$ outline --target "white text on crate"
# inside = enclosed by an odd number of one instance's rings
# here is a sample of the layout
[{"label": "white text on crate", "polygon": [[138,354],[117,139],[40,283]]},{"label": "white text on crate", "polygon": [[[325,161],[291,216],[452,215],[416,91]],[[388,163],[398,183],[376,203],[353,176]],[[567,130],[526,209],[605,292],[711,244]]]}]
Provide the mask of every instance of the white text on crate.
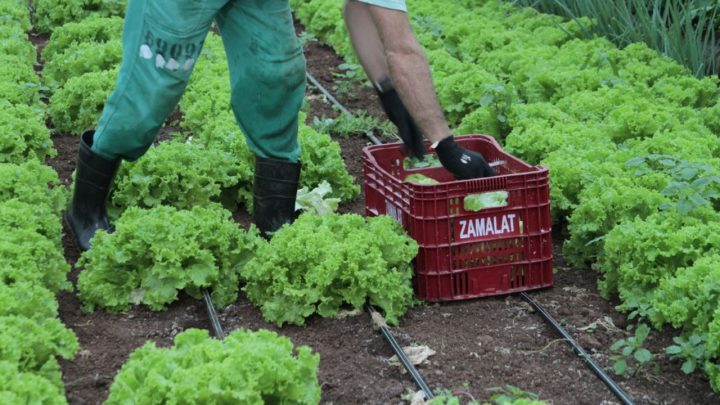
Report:
[{"label": "white text on crate", "polygon": [[386,200],[386,215],[390,216],[396,220],[396,221],[402,225],[403,225],[402,217],[402,213],[398,207],[388,200]]},{"label": "white text on crate", "polygon": [[459,239],[464,240],[493,235],[503,235],[516,233],[517,225],[516,227],[517,214],[504,214],[506,215],[471,219],[459,221],[460,229]]}]

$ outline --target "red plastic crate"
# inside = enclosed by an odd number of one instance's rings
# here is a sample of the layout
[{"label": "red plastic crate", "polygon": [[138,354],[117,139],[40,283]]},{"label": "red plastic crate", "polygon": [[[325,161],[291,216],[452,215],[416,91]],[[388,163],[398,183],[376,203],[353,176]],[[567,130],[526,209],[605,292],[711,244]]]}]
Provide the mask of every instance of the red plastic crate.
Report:
[{"label": "red plastic crate", "polygon": [[[415,261],[415,289],[419,298],[430,301],[457,300],[510,293],[552,286],[552,248],[548,168],[532,166],[503,151],[493,137],[482,135],[468,135],[455,138],[465,148],[479,152],[490,162],[503,162],[494,168],[498,175],[490,178],[457,181],[442,167],[404,169],[401,144],[370,146],[363,150],[366,209],[367,216],[388,215],[394,217],[419,244],[420,249]],[[508,191],[507,206],[466,212],[463,205],[464,198],[469,195],[494,191]],[[421,185],[403,182],[406,175],[420,173],[442,182],[436,185]]]}]

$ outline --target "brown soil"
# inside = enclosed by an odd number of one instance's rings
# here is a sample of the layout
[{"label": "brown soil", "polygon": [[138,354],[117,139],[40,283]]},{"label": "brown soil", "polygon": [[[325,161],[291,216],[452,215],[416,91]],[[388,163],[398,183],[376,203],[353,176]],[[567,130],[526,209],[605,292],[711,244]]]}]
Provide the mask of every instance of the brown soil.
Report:
[{"label": "brown soil", "polygon": [[[489,388],[510,384],[535,393],[554,404],[618,404],[616,399],[548,325],[518,295],[440,304],[423,304],[411,309],[394,331],[402,345],[424,344],[438,352],[420,368],[431,387],[449,389],[467,398],[487,399]],[[289,337],[297,344],[308,345],[321,354],[320,379],[325,403],[352,404],[400,403],[402,393],[417,390],[410,378],[388,362],[392,352],[379,333],[373,330],[368,314],[359,314],[339,319],[309,318],[305,327],[287,326],[280,329],[264,321],[258,309],[242,295],[236,303],[222,310],[220,316],[226,331],[242,327],[251,329],[268,328]],[[112,380],[132,350],[149,340],[168,346],[176,334],[190,327],[210,328],[202,303],[185,296],[164,312],[153,312],[140,307],[123,314],[110,314],[100,311],[89,314],[81,312],[81,304],[74,293],[61,293],[59,297],[61,318],[78,335],[81,349],[75,361],[61,361],[68,399],[71,404],[99,404],[106,398]],[[597,274],[589,270],[566,268],[560,249],[560,242],[556,242],[554,266],[556,270],[555,287],[531,294],[568,328],[603,367],[609,368],[609,346],[624,335],[625,317],[614,310],[615,302],[608,302],[599,296],[596,288]],[[661,353],[671,342],[672,331],[653,331],[647,347],[658,357],[654,366],[630,379],[617,379],[638,404],[720,404],[720,396],[713,393],[704,378],[698,374],[686,376],[679,371],[679,362],[671,362]],[[74,168],[78,137],[57,134],[53,138],[59,157],[49,160],[66,185]],[[308,65],[312,73],[326,84],[333,78],[327,73],[341,62],[327,47],[311,43],[307,50]],[[361,149],[369,143],[361,138],[339,139],[348,168],[360,185],[362,180]],[[363,96],[353,100],[340,100],[355,109],[369,109],[373,115],[382,115],[371,89],[359,89]],[[64,248],[67,260],[74,266],[79,254],[65,228]],[[619,329],[598,326],[594,331],[580,329],[608,316]],[[364,213],[363,197],[356,202],[342,207],[341,212]],[[313,102],[313,115],[333,112],[316,97]],[[239,212],[234,217],[242,224],[250,223],[248,214]],[[76,280],[78,270],[72,270],[71,279]]]},{"label": "brown soil", "polygon": [[[311,40],[305,47],[308,70],[317,81],[330,92],[345,107],[353,113],[363,112],[380,119],[385,119],[385,114],[380,104],[377,94],[369,84],[355,89],[350,93],[338,93],[333,91],[333,84],[336,79],[336,75],[343,72],[337,67],[342,61],[329,46]],[[309,98],[313,115],[321,117],[336,117],[339,112],[325,98],[320,91],[309,84],[311,91]]]},{"label": "brown soil", "polygon": [[75,169],[80,137],[68,134],[52,134],[52,140],[57,151],[57,156],[53,158],[47,158],[46,163],[54,168],[63,184],[67,186],[70,186],[72,182],[72,174]]},{"label": "brown soil", "polygon": [[[35,46],[36,50],[36,57],[37,61],[41,61],[41,54],[49,39],[49,35],[42,33],[32,32],[28,34],[28,38],[33,45]],[[35,72],[39,74],[42,70],[44,66],[41,62],[36,62],[34,66]]]}]

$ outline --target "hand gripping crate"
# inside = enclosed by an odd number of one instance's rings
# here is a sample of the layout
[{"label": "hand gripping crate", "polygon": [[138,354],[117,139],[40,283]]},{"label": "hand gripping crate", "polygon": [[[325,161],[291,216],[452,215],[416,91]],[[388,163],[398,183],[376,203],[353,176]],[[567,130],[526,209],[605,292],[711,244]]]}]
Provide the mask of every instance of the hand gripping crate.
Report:
[{"label": "hand gripping crate", "polygon": [[[419,298],[430,301],[458,300],[518,292],[552,286],[552,247],[548,168],[532,166],[505,152],[492,137],[483,135],[468,135],[455,138],[465,148],[479,152],[490,162],[500,162],[494,169],[498,175],[494,177],[459,181],[442,167],[406,169],[400,143],[366,147],[363,152],[365,183],[366,215],[389,215],[396,219],[419,245],[419,253],[415,260],[415,290]],[[409,175],[419,173],[439,181],[437,185],[421,185],[402,181]],[[464,205],[467,196],[471,199],[490,197],[497,202],[482,209]]]}]

